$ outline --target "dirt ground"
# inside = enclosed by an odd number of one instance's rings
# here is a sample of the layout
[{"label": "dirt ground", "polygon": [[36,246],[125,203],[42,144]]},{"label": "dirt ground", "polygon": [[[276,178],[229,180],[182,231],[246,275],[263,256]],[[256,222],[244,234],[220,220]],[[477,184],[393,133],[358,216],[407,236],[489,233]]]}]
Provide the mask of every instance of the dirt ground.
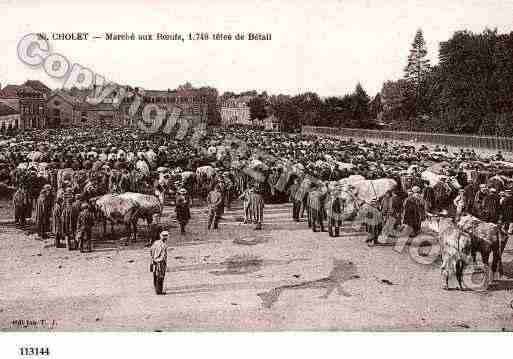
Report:
[{"label": "dirt ground", "polygon": [[[145,248],[144,227],[141,221],[142,235],[137,243],[125,246],[122,240],[94,238],[94,252],[85,254],[53,247],[52,240],[41,241],[28,232],[17,229],[4,220],[0,226],[0,328],[5,331],[130,330],[160,331],[187,330],[493,330],[513,330],[513,281],[507,278],[486,292],[479,292],[441,289],[439,262],[430,265],[418,264],[410,256],[407,249],[400,254],[389,245],[370,248],[364,243],[365,235],[349,225],[336,240],[323,233],[312,233],[305,223],[292,223],[289,205],[270,205],[266,207],[264,229],[256,232],[251,225],[240,224],[240,209],[228,211],[217,232],[206,232],[205,211],[201,208],[193,208],[193,218],[187,236],[180,236],[172,220],[173,211],[168,207],[163,221],[170,226],[171,235],[168,268],[165,283],[166,296],[154,295],[151,273],[149,269],[149,249]],[[335,290],[324,298],[328,288],[326,280],[340,261],[353,261],[356,275],[341,283],[342,293]],[[280,290],[272,306],[264,306],[260,293],[277,293],[272,289],[291,284],[301,285]],[[504,258],[506,273],[513,278],[513,248],[509,242]],[[233,260],[247,260],[250,265],[234,265]],[[2,214],[6,214],[6,203],[1,203]],[[119,236],[123,228],[116,228]]]}]

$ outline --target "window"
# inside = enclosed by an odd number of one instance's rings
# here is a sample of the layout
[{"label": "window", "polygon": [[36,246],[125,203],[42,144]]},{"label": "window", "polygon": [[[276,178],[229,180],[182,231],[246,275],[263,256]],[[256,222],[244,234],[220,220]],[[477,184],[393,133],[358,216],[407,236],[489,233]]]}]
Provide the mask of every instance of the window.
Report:
[{"label": "window", "polygon": [[88,118],[87,113],[86,111],[82,111],[81,114],[81,122],[87,122]]}]

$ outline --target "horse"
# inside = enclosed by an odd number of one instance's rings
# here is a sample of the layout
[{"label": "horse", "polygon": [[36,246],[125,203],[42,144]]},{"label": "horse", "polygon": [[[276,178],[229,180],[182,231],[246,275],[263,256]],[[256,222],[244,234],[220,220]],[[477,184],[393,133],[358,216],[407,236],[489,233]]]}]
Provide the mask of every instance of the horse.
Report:
[{"label": "horse", "polygon": [[470,215],[464,215],[458,223],[458,227],[472,238],[471,254],[475,263],[476,259],[476,255],[479,251],[483,262],[488,268],[490,255],[493,254],[491,268],[491,275],[492,281],[496,279],[497,270],[499,273],[499,277],[503,277],[503,270],[502,255],[508,240],[508,235],[502,231],[500,227],[493,223],[488,223]]}]

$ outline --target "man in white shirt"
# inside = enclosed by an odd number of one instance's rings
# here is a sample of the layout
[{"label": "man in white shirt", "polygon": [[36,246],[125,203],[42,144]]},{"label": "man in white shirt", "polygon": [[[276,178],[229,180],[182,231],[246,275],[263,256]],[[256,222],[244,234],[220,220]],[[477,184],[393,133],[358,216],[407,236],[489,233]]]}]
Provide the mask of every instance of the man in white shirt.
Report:
[{"label": "man in white shirt", "polygon": [[157,295],[165,294],[164,287],[164,280],[167,267],[167,245],[166,243],[169,236],[169,231],[164,231],[160,233],[160,238],[153,243],[150,249],[151,260],[150,269],[153,273],[153,281],[155,289]]}]

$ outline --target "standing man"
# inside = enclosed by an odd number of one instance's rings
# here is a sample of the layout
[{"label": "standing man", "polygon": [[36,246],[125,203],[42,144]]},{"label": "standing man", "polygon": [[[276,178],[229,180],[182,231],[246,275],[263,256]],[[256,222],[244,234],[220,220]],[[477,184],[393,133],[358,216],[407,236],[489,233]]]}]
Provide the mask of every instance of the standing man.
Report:
[{"label": "standing man", "polygon": [[500,198],[495,188],[491,187],[488,194],[484,199],[484,219],[488,222],[497,224],[499,217],[499,212]]},{"label": "standing man", "polygon": [[81,211],[78,217],[77,224],[77,238],[79,243],[79,247],[81,252],[92,252],[91,234],[92,228],[94,225],[94,216],[90,209],[89,205],[87,203],[83,203],[81,207]]},{"label": "standing man", "polygon": [[453,202],[455,206],[456,210],[454,221],[456,223],[459,221],[465,209],[466,198],[465,197],[465,193],[464,189],[460,189],[458,192],[458,196],[455,198]]},{"label": "standing man", "polygon": [[500,202],[500,220],[503,226],[503,231],[509,235],[513,235],[513,196],[511,190],[506,190]]},{"label": "standing man", "polygon": [[160,238],[160,235],[162,231],[162,227],[159,222],[160,222],[160,214],[157,213],[152,215],[152,222],[150,226],[149,227],[149,235],[148,242],[145,247],[151,247],[152,244]]},{"label": "standing man", "polygon": [[61,247],[61,240],[63,237],[63,233],[62,216],[61,218],[63,207],[62,203],[64,199],[61,197],[57,197],[54,206],[52,214],[52,231],[54,235],[55,245],[56,249]]},{"label": "standing man", "polygon": [[464,212],[470,213],[474,215],[475,215],[474,210],[474,203],[476,195],[479,190],[479,186],[476,180],[473,180],[464,187],[464,191],[465,205]]},{"label": "standing man", "polygon": [[47,239],[47,233],[50,229],[50,219],[52,212],[52,198],[50,193],[51,189],[51,185],[45,185],[41,191],[36,204],[36,212],[35,216],[37,227],[38,234],[41,239]]},{"label": "standing man", "polygon": [[413,230],[409,237],[411,238],[416,237],[420,233],[422,221],[426,218],[425,205],[424,201],[420,195],[420,189],[417,185],[412,188],[412,194],[406,198],[403,208],[403,224],[409,225]]},{"label": "standing man", "polygon": [[187,190],[182,188],[178,190],[178,194],[175,201],[176,204],[175,209],[177,220],[179,222],[181,235],[185,235],[185,228],[187,224],[191,217],[190,212],[189,203],[189,199],[187,195]]},{"label": "standing man", "polygon": [[317,232],[317,222],[320,226],[320,231],[324,233],[324,203],[325,195],[319,187],[312,187],[310,192],[308,194],[308,203],[307,201],[308,209],[308,223],[309,227],[311,227],[313,232]]},{"label": "standing man", "polygon": [[383,219],[384,224],[382,232],[384,238],[387,239],[394,234],[394,230],[398,221],[400,217],[400,209],[397,208],[398,198],[396,194],[392,190],[388,190],[385,194],[381,202],[381,208]]},{"label": "standing man", "polygon": [[378,240],[380,235],[383,228],[383,217],[381,212],[379,209],[379,204],[377,199],[373,198],[370,202],[371,203],[365,202],[359,210],[356,221],[364,226],[367,233],[367,237],[366,242],[370,248],[371,247],[378,243]]},{"label": "standing man", "polygon": [[485,204],[485,198],[486,198],[488,194],[487,187],[484,183],[479,186],[479,190],[475,195],[475,199],[474,197],[473,205],[472,214],[476,217],[482,220],[486,221]]},{"label": "standing man", "polygon": [[218,224],[220,216],[222,212],[223,198],[218,186],[215,186],[213,190],[208,193],[207,199],[207,203],[209,207],[209,215],[208,230],[210,230],[213,224],[213,229],[218,229]]},{"label": "standing man", "polygon": [[250,205],[253,216],[255,226],[255,230],[262,230],[263,215],[264,205],[264,200],[262,195],[258,189],[258,185],[255,185],[254,189],[250,196]]},{"label": "standing man", "polygon": [[233,182],[230,177],[230,172],[226,171],[223,175],[224,184],[225,188],[224,193],[224,203],[226,207],[227,210],[230,210],[231,206],[232,198],[232,194],[234,189],[234,185]]},{"label": "standing man", "polygon": [[164,280],[167,267],[167,242],[169,235],[169,231],[164,231],[160,234],[160,238],[152,244],[150,251],[151,260],[150,269],[153,273],[153,281],[156,294],[159,295],[165,294],[164,289]]},{"label": "standing man", "polygon": [[253,219],[252,210],[250,206],[250,201],[251,195],[253,191],[253,188],[248,188],[239,196],[239,200],[243,199],[244,219],[244,224],[252,223]]},{"label": "standing man", "polygon": [[299,218],[301,206],[301,200],[296,199],[296,194],[298,190],[300,185],[299,180],[300,179],[296,177],[294,180],[293,184],[289,187],[288,191],[289,195],[289,201],[293,203],[292,212],[292,217],[295,222],[299,222]]}]

